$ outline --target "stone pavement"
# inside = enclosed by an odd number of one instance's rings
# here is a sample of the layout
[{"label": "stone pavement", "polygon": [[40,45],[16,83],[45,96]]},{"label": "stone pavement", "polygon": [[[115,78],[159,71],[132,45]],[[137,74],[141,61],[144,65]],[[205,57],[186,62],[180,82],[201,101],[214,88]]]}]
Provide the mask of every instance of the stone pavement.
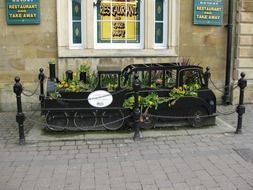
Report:
[{"label": "stone pavement", "polygon": [[[247,105],[247,112],[244,116],[243,125],[243,135],[236,135],[232,133],[214,133],[194,134],[174,135],[155,137],[148,137],[135,142],[130,138],[119,139],[85,140],[33,141],[23,146],[17,145],[18,139],[17,125],[15,121],[15,113],[0,113],[0,190],[104,190],[185,190],[189,189],[196,190],[217,190],[219,189],[230,190],[236,189],[241,190],[249,190],[253,189],[253,115],[253,105]],[[237,120],[237,114],[218,116],[223,122],[235,128]],[[218,110],[221,112],[229,112],[235,108],[232,106],[224,107],[219,105]],[[25,122],[26,135],[34,125],[30,119]]]}]

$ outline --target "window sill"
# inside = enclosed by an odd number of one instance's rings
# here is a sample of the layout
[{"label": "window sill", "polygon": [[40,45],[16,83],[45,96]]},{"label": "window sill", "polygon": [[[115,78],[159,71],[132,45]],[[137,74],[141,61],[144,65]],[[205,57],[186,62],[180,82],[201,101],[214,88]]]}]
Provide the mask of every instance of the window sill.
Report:
[{"label": "window sill", "polygon": [[102,57],[173,57],[178,56],[177,49],[178,48],[164,49],[138,49],[140,50],[132,49],[116,49],[118,50],[112,49],[67,49],[59,46],[58,50],[58,54],[60,58],[72,58],[76,57],[80,58],[91,57],[97,58]]}]

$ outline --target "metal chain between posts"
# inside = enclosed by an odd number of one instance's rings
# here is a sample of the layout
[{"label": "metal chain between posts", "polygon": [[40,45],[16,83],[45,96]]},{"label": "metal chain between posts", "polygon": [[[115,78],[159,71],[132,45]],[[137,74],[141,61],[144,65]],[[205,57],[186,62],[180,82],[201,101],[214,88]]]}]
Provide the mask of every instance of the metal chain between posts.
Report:
[{"label": "metal chain between posts", "polygon": [[[211,79],[209,79],[214,88],[219,92],[223,94],[224,94],[224,91],[218,88]],[[234,91],[237,87],[238,89],[238,84],[234,84],[233,89]],[[224,88],[227,87],[229,86],[224,86]]]},{"label": "metal chain between posts", "polygon": [[[170,119],[193,119],[196,117],[192,116],[169,116],[157,115],[149,114],[149,116],[157,118]],[[95,126],[98,128],[105,126],[103,125],[108,125],[113,124],[118,122],[123,121],[133,116],[132,114],[129,115],[124,117],[120,119],[110,122]],[[215,114],[209,115],[204,115],[198,117],[202,118],[206,118],[223,115],[230,115],[235,113],[237,111],[233,111],[229,112],[225,112],[225,113],[220,112]],[[56,125],[49,125],[57,129],[66,130],[64,129],[75,131],[78,129],[80,129],[80,131],[88,131],[84,129],[81,128],[83,127],[69,128]],[[33,119],[32,118],[35,113],[41,110],[35,110],[33,113],[28,116],[27,117],[26,121],[31,121],[38,124],[43,125],[48,125],[47,123],[43,122],[39,122]],[[94,126],[84,126],[87,128],[94,128]],[[138,117],[138,121],[139,123],[139,119]]]},{"label": "metal chain between posts", "polygon": [[[38,80],[37,82],[37,85],[34,91],[32,92],[28,90],[26,90],[23,86],[23,90],[22,93],[24,96],[31,97],[35,95],[35,93],[36,95],[40,84]],[[32,93],[30,94],[24,93],[26,92],[24,91],[28,92]]]},{"label": "metal chain between posts", "polygon": [[[17,101],[17,111],[16,120],[19,126],[19,144],[25,144],[24,128],[23,124],[25,120],[25,116],[23,112],[22,111],[21,94],[22,94],[26,95],[23,93],[24,88],[22,86],[20,82],[20,78],[19,77],[15,77],[15,82],[16,82],[13,88],[14,93],[16,93]],[[140,120],[141,112],[139,106],[139,101],[138,99],[141,85],[140,84],[137,73],[135,73],[133,82],[133,86],[135,101],[133,113],[134,121],[134,140],[137,140],[141,138],[140,129]],[[238,123],[236,131],[237,134],[243,132],[241,131],[242,125],[242,117],[245,112],[245,106],[243,105],[244,95],[244,90],[247,85],[247,82],[245,78],[245,74],[241,72],[241,79],[239,79],[238,84],[240,88],[240,95],[239,104],[236,110],[238,114]],[[189,116],[185,117],[179,116],[168,116],[154,115],[150,114],[149,116],[160,118],[175,119],[185,119],[196,118],[193,116]],[[220,112],[218,112],[217,114],[197,116],[201,118],[217,116],[220,114],[227,115],[235,113],[235,111],[231,112],[224,113]],[[40,69],[40,73],[39,77],[42,90],[43,88],[43,82],[44,78],[43,69]],[[132,115],[128,115],[128,116],[122,118],[111,122],[105,123],[108,125],[121,121],[122,121],[128,118],[132,117]],[[39,84],[35,90],[32,94],[34,95],[37,92]],[[41,90],[40,96],[44,96],[44,92],[45,91]],[[56,128],[58,127],[61,129],[66,129],[66,127],[53,126]],[[33,121],[30,116],[28,120],[29,120]],[[120,92],[122,91],[117,91],[119,92],[115,92],[115,94]],[[83,100],[90,100],[88,99],[80,99]],[[104,125],[98,126],[100,125],[96,126],[102,127]],[[95,97],[98,98],[102,98],[100,97]],[[148,91],[152,91],[154,90],[150,90]],[[36,122],[35,119],[34,122]],[[94,126],[89,126],[92,127]]]}]

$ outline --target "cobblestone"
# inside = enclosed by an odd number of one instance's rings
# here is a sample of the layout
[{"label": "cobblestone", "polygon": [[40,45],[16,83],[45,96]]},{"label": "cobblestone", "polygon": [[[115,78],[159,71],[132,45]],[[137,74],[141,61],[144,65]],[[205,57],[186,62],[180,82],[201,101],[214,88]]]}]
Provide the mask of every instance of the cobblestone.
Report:
[{"label": "cobblestone", "polygon": [[[86,141],[77,140],[69,141],[37,142],[30,143],[23,146],[18,145],[18,129],[15,120],[15,113],[0,113],[0,189],[7,190],[46,190],[104,190],[108,189],[113,190],[171,190],[188,189],[213,190],[232,189],[253,190],[253,163],[240,156],[235,150],[238,149],[244,149],[253,150],[253,127],[252,129],[253,119],[252,115],[253,109],[253,105],[247,105],[243,121],[243,135],[236,135],[232,133],[222,134],[208,134],[190,135],[147,138],[135,142],[130,139],[110,139],[106,140]],[[219,116],[223,121],[235,127],[237,119],[237,114]],[[233,106],[224,107],[220,105],[218,108],[219,112],[227,112],[236,108]],[[26,120],[25,124],[26,135],[33,125]]]}]

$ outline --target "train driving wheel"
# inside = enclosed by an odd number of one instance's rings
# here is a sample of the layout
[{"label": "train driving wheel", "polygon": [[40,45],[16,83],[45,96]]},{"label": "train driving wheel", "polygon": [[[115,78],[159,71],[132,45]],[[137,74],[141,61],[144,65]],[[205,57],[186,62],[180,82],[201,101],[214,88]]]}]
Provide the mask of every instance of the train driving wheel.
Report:
[{"label": "train driving wheel", "polygon": [[109,130],[116,130],[122,127],[124,123],[124,115],[122,111],[120,110],[109,110],[104,112],[103,112],[101,120],[102,124],[104,127],[105,128]]},{"label": "train driving wheel", "polygon": [[95,127],[97,122],[96,114],[94,112],[90,111],[84,111],[80,112],[76,112],[74,116],[74,123],[75,127],[79,128],[77,129],[85,130],[89,130]]},{"label": "train driving wheel", "polygon": [[67,113],[63,112],[48,112],[46,116],[46,121],[47,125],[46,126],[49,130],[56,131],[62,131],[67,127],[69,122]]}]

